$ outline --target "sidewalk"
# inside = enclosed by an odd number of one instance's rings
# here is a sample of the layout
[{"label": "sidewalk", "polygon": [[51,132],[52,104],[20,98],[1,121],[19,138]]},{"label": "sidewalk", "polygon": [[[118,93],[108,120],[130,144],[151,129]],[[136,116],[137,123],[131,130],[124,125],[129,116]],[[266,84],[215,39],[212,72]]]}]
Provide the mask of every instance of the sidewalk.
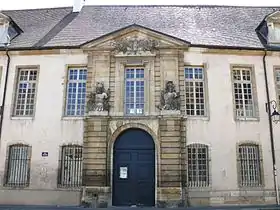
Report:
[{"label": "sidewalk", "polygon": [[[280,210],[280,206],[272,205],[246,205],[248,206],[240,205],[234,205],[236,206],[231,206],[203,207],[196,207],[176,208],[158,208],[160,210],[160,209],[173,210],[180,210],[184,209],[191,210],[228,210],[226,209],[235,210],[243,210],[241,209],[248,210],[276,210]],[[0,210],[36,210],[34,209],[43,210],[80,210],[93,209],[91,208],[86,208],[78,206],[61,206],[31,205],[0,205]],[[156,208],[154,207],[110,207],[106,209],[111,209],[129,210],[133,209],[150,210],[155,210]],[[106,208],[100,208],[100,209],[104,209]]]}]

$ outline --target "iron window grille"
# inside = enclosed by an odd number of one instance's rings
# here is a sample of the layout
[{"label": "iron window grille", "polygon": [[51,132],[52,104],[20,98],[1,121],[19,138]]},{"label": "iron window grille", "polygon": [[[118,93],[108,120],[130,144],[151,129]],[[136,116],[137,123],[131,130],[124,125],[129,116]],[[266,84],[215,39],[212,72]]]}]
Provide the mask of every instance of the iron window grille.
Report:
[{"label": "iron window grille", "polygon": [[238,156],[239,176],[239,185],[242,187],[257,187],[262,185],[261,167],[262,161],[260,155],[259,147],[258,145],[250,144],[243,144],[238,146]]},{"label": "iron window grille", "polygon": [[60,163],[60,168],[59,172],[58,183],[59,187],[63,187],[70,188],[80,187],[82,184],[82,146],[76,145],[69,145],[65,146],[62,146],[61,152]]},{"label": "iron window grille", "polygon": [[209,155],[209,150],[207,145],[199,144],[192,144],[187,146],[187,150],[188,174],[188,187],[194,187],[192,188],[203,187],[208,187],[209,185],[209,160],[210,162]]},{"label": "iron window grille", "polygon": [[27,187],[29,186],[30,178],[30,169],[31,151],[31,147],[27,145],[11,145],[9,147],[7,159],[6,179],[5,184],[6,186],[15,187]]}]

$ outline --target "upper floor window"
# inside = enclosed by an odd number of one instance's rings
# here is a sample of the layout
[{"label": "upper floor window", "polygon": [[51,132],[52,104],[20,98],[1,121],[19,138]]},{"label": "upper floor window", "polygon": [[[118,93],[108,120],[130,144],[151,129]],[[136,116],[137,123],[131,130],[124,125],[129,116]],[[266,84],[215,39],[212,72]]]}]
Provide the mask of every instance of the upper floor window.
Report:
[{"label": "upper floor window", "polygon": [[68,116],[80,116],[84,115],[85,110],[86,94],[87,69],[85,68],[69,68],[68,70],[67,87],[66,104],[65,115]]},{"label": "upper floor window", "polygon": [[11,41],[12,40],[16,37],[21,33],[23,32],[17,24],[9,17],[0,12],[0,47],[5,46],[7,46]]},{"label": "upper floor window", "polygon": [[30,175],[29,176],[30,171],[31,147],[26,145],[11,145],[9,148],[7,161],[8,160],[6,171],[6,183],[5,181],[6,186],[19,187],[25,187],[29,185],[29,181]]},{"label": "upper floor window", "polygon": [[6,45],[8,44],[10,40],[9,39],[8,31],[9,25],[9,23],[5,21],[6,20],[0,18],[0,46]]},{"label": "upper floor window", "polygon": [[280,23],[275,22],[273,23],[274,22],[269,22],[268,25],[268,42],[271,44],[275,43],[278,44],[280,43]]},{"label": "upper floor window", "polygon": [[185,70],[185,84],[186,104],[186,114],[189,116],[206,116],[205,89],[205,73],[203,68],[201,67],[186,67]]},{"label": "upper floor window", "polygon": [[145,89],[144,72],[144,68],[128,68],[126,69],[125,70],[125,113],[129,115],[140,115],[144,114],[144,110],[145,104],[144,105],[145,99]]},{"label": "upper floor window", "polygon": [[259,148],[259,145],[249,144],[242,144],[238,146],[238,157],[239,177],[239,185],[243,187],[253,187],[260,186],[262,183],[261,168],[261,160]]},{"label": "upper floor window", "polygon": [[36,101],[38,78],[38,69],[36,68],[20,68],[18,74],[16,93],[14,111],[14,116],[34,116],[35,110]]},{"label": "upper floor window", "polygon": [[252,72],[252,68],[248,67],[233,67],[232,71],[233,85],[233,90],[235,114],[237,118],[251,118],[256,117],[256,108],[254,105],[253,85]]},{"label": "upper floor window", "polygon": [[82,146],[76,145],[67,145],[62,147],[62,150],[60,160],[60,166],[58,184],[61,187],[77,187],[81,186],[82,182]]},{"label": "upper floor window", "polygon": [[188,161],[187,159],[188,165],[188,181],[189,187],[205,187],[209,186],[209,160],[210,162],[209,155],[208,147],[207,145],[199,144],[192,144],[187,146],[187,155]]}]

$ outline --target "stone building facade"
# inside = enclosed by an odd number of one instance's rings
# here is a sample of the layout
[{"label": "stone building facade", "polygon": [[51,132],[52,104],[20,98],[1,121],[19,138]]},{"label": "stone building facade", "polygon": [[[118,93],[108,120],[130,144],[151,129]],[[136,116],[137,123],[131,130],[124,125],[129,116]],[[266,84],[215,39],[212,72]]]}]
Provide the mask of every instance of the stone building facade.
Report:
[{"label": "stone building facade", "polygon": [[[181,102],[183,105],[184,75],[184,48],[188,49],[188,44],[166,36],[155,33],[140,26],[135,25],[119,32],[114,33],[104,39],[93,41],[83,47],[84,51],[88,53],[88,71],[87,90],[92,90],[97,93],[99,85],[105,87],[101,94],[95,94],[96,100],[101,97],[104,104],[107,96],[110,107],[106,108],[90,107],[92,101],[88,100],[89,109],[84,124],[84,150],[86,154],[83,165],[86,190],[96,195],[105,202],[111,204],[113,180],[109,175],[113,173],[112,162],[114,157],[113,146],[119,135],[126,130],[136,128],[144,130],[152,136],[155,146],[156,165],[155,169],[156,183],[156,192],[157,203],[166,202],[167,198],[173,203],[181,203],[182,184],[186,174],[181,172],[185,165],[185,118],[181,113]],[[127,115],[125,105],[125,74],[126,69],[144,69],[144,102],[143,113],[138,115]],[[126,43],[131,43],[128,48]],[[168,80],[172,86],[168,86]],[[171,103],[176,104],[170,107]],[[102,93],[106,93],[105,98]]]},{"label": "stone building facade", "polygon": [[[278,102],[280,93],[279,84],[279,54],[277,46],[277,36],[279,13],[272,8],[228,7],[179,7],[142,6],[120,7],[85,6],[78,12],[68,8],[19,11],[3,11],[0,17],[0,27],[10,33],[11,40],[8,46],[4,44],[0,53],[0,80],[2,111],[0,154],[0,204],[19,204],[92,205],[96,207],[117,206],[151,206],[166,207],[198,205],[249,204],[276,203],[272,169],[269,121],[267,114],[266,73],[270,98]],[[280,157],[280,143],[275,141],[276,160]],[[275,140],[280,133],[277,125],[273,125]],[[249,21],[247,14],[253,15]],[[42,26],[42,16],[46,24]],[[247,24],[242,24],[246,18]],[[214,27],[215,23],[221,28]],[[233,17],[236,23],[232,24]]]}]

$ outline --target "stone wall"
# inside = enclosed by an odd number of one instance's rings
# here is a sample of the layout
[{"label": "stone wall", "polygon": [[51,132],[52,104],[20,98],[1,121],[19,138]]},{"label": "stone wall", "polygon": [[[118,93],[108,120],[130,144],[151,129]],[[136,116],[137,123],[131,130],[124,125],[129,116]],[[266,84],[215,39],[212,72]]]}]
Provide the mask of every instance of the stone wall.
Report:
[{"label": "stone wall", "polygon": [[182,147],[182,139],[184,142],[185,138],[181,135],[184,133],[185,129],[184,123],[181,122],[181,116],[164,116],[159,119],[159,126],[160,134],[159,132],[160,146],[161,155],[160,158],[160,167],[161,171],[159,179],[158,188],[158,205],[163,206],[179,206],[183,204],[183,196],[184,177],[185,171],[182,172],[185,158],[185,151]]}]

